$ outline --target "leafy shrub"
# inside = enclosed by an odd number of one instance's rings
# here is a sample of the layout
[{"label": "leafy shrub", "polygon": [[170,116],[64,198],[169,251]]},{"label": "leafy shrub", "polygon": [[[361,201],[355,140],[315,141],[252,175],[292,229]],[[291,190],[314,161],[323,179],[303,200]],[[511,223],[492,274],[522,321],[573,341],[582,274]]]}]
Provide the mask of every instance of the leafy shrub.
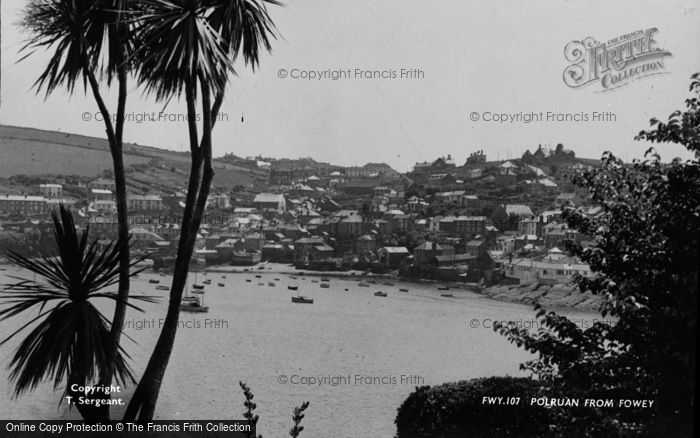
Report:
[{"label": "leafy shrub", "polygon": [[[529,402],[531,397],[538,397],[541,392],[540,382],[526,378],[501,377],[490,377],[444,384],[433,387],[427,386],[419,387],[400,405],[395,422],[397,429],[396,438],[459,438],[514,437],[522,438],[543,436],[548,433],[549,415],[548,409],[538,406],[531,406]],[[518,405],[488,404],[483,402],[483,397],[521,397]]]}]

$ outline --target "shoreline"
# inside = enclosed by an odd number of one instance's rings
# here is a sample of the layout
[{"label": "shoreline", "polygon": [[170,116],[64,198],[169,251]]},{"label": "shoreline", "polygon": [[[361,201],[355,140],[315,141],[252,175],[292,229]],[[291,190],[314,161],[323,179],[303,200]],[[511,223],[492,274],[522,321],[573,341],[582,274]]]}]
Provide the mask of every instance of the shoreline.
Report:
[{"label": "shoreline", "polygon": [[591,311],[598,312],[602,303],[602,298],[594,295],[589,291],[581,293],[577,286],[570,284],[560,284],[548,285],[537,282],[534,283],[525,285],[495,285],[484,289],[481,293],[494,300],[511,302],[529,305],[533,305],[538,304],[549,310],[568,310]]},{"label": "shoreline", "polygon": [[355,270],[343,271],[315,271],[299,270],[290,265],[278,263],[267,263],[249,267],[239,266],[216,266],[205,270],[209,272],[240,274],[254,274],[258,272],[263,272],[284,274],[309,277],[324,277],[346,279],[354,278],[359,279],[383,279],[415,284],[428,284],[443,285],[456,289],[466,290],[496,301],[501,301],[527,305],[539,304],[549,310],[565,310],[598,311],[602,300],[589,292],[581,293],[576,286],[565,284],[548,285],[537,282],[525,285],[517,284],[497,284],[485,287],[475,283],[467,283],[400,277],[396,273],[378,274]]},{"label": "shoreline", "polygon": [[[221,265],[206,267],[205,272],[233,274],[253,274],[261,272],[310,277],[324,277],[344,279],[372,279],[398,281],[410,284],[428,284],[443,285],[453,289],[461,289],[481,295],[492,300],[528,305],[538,304],[549,310],[563,310],[598,311],[603,300],[589,292],[581,293],[576,286],[565,284],[548,285],[537,282],[525,285],[517,284],[497,284],[485,287],[475,283],[466,283],[402,277],[397,275],[397,271],[381,274],[370,273],[358,270],[338,271],[316,271],[300,270],[289,264],[277,263],[263,263],[253,266],[243,266]],[[0,271],[4,271],[13,266],[11,263],[0,263]]]}]

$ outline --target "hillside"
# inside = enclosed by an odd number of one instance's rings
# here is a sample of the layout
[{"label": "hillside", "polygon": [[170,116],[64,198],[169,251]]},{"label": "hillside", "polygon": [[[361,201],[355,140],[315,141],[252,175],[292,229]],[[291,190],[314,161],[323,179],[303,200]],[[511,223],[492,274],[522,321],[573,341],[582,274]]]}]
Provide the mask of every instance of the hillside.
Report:
[{"label": "hillside", "polygon": [[[37,176],[66,175],[85,177],[94,177],[103,175],[105,171],[111,171],[112,164],[107,141],[101,138],[91,137],[75,134],[20,127],[0,125],[0,177],[7,178],[17,175]],[[190,165],[190,154],[128,143],[124,147],[124,160],[129,176],[131,188],[138,190],[166,190],[185,185]],[[254,168],[241,166],[214,159],[215,172],[214,187],[231,187],[238,185],[260,184],[266,182],[268,177],[266,171]]]}]

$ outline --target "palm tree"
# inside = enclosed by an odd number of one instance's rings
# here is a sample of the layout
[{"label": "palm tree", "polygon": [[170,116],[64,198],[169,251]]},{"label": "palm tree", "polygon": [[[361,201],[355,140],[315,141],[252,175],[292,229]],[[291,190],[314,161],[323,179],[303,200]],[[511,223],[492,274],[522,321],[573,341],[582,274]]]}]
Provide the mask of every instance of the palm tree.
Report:
[{"label": "palm tree", "polygon": [[[131,0],[31,0],[24,10],[22,24],[32,35],[22,50],[28,52],[23,59],[39,51],[49,50],[53,52],[48,61],[45,69],[34,84],[38,91],[44,89],[47,96],[63,85],[72,93],[80,80],[87,92],[88,84],[102,116],[112,157],[118,222],[118,241],[121,245],[118,295],[112,320],[111,334],[115,343],[119,343],[126,311],[129,292],[129,271],[130,257],[127,243],[129,234],[125,175],[123,159],[123,138],[127,93],[127,77],[132,67],[131,58],[134,48],[133,25],[128,15],[136,5]],[[116,78],[118,85],[117,107],[114,121],[104,100],[100,86],[101,78],[110,86]],[[102,383],[111,384],[112,373],[106,372]]]},{"label": "palm tree", "polygon": [[[112,320],[112,337],[118,345],[121,336],[129,294],[129,249],[126,244],[129,234],[123,154],[123,140],[127,93],[127,78],[132,66],[129,60],[135,46],[131,31],[133,27],[125,15],[135,6],[131,0],[33,0],[26,6],[22,23],[32,36],[22,50],[29,51],[25,58],[39,50],[53,50],[45,69],[34,84],[37,90],[44,89],[48,97],[57,87],[65,86],[72,94],[77,82],[82,79],[84,90],[89,86],[104,121],[114,172],[115,196],[117,206],[118,240],[121,244],[118,296]],[[116,77],[118,85],[117,109],[114,122],[102,95],[99,80],[103,78],[109,87]],[[109,384],[112,379],[112,372],[106,372],[102,383]]]},{"label": "palm tree", "polygon": [[[200,226],[214,173],[212,166],[212,130],[224,97],[229,78],[234,72],[234,62],[241,53],[246,64],[257,67],[260,51],[271,49],[270,38],[274,37],[274,26],[266,9],[266,4],[281,4],[275,0],[151,0],[140,2],[144,8],[135,20],[140,46],[135,55],[139,82],[161,102],[184,95],[187,107],[191,165],[187,194],[169,303],[164,325],[151,357],[126,411],[124,419],[147,421],[152,419],[162,380],[173,348],[181,300],[198,230]],[[201,139],[198,132],[197,115],[198,99],[202,110]]]},{"label": "palm tree", "polygon": [[[65,382],[66,386],[64,395],[75,396],[72,385],[84,386],[102,379],[104,373],[114,372],[118,382],[133,381],[133,375],[126,360],[128,356],[110,334],[110,321],[92,304],[98,299],[118,300],[118,295],[103,290],[119,282],[121,250],[125,245],[121,242],[112,242],[103,249],[98,249],[97,241],[90,242],[88,229],[78,236],[72,213],[61,205],[59,213],[52,212],[54,238],[57,252],[55,256],[32,259],[11,251],[6,255],[10,261],[39,277],[40,282],[13,276],[19,282],[6,285],[0,292],[0,321],[37,309],[38,313],[0,343],[5,344],[19,334],[34,326],[17,347],[10,363],[10,379],[15,381],[15,397],[33,388],[46,379],[53,379],[55,389]],[[109,418],[109,405],[98,407],[76,404],[78,410],[86,421],[103,421]],[[133,298],[150,302],[154,301],[153,297],[141,296]],[[140,260],[130,261],[130,268]],[[142,310],[130,304],[133,309]]]}]

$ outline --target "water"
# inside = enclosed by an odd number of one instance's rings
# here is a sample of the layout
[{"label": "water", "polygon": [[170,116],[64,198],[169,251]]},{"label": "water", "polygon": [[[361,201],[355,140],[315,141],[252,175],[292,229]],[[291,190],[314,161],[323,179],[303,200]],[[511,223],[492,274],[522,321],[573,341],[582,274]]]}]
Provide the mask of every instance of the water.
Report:
[{"label": "water", "polygon": [[[355,437],[370,434],[389,438],[395,434],[394,420],[398,406],[418,386],[496,375],[522,375],[517,366],[531,356],[488,328],[492,320],[533,320],[532,307],[495,301],[464,290],[450,290],[454,298],[442,297],[434,284],[395,283],[392,287],[376,284],[360,288],[354,278],[330,279],[330,288],[321,288],[317,277],[291,279],[288,274],[258,271],[247,273],[211,273],[197,276],[199,284],[208,277],[213,283],[206,287],[205,304],[211,307],[207,314],[183,313],[174,349],[161,391],[156,413],[157,419],[225,419],[242,418],[244,396],[238,385],[239,380],[246,382],[254,393],[260,419],[257,431],[267,437],[286,436],[291,427],[292,408],[309,400],[302,437]],[[159,295],[163,297],[158,304],[143,304],[146,314],[129,310],[125,332],[139,344],[125,341],[137,375],[142,372],[159,332],[158,319],[164,317],[168,291],[156,291],[149,279],[156,278],[168,286],[171,278],[145,273],[133,281],[133,292]],[[0,412],[8,419],[45,419],[78,418],[75,413],[58,406],[60,391],[53,393],[51,385],[46,384],[16,400],[11,400],[11,387],[7,380],[9,356],[17,342],[0,347]],[[314,304],[292,304],[290,298],[295,292],[286,289],[290,284],[298,284],[300,294],[315,298]],[[0,323],[0,337],[21,324],[18,319]],[[5,275],[18,272],[9,267],[7,272],[0,272],[0,285],[10,281]],[[317,378],[322,384],[306,385],[299,383],[311,377]],[[377,289],[389,293],[386,298],[372,296]],[[105,314],[111,315],[111,303],[104,306]],[[410,289],[408,293],[398,292],[401,287]],[[218,287],[217,282],[226,282],[226,287]]]}]

